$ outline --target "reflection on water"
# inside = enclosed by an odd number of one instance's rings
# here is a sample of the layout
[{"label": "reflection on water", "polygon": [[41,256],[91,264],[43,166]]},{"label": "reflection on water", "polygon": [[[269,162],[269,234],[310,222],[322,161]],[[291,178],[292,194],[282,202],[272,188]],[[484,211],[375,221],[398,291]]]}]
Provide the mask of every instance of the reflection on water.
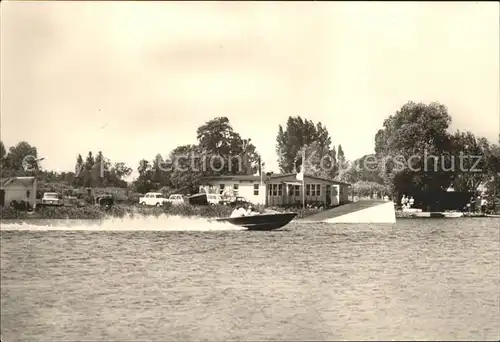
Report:
[{"label": "reflection on water", "polygon": [[[495,219],[403,220],[394,225],[308,225],[293,223],[276,232],[254,232],[231,230],[228,226],[218,227],[188,220],[171,222],[164,218],[156,221],[118,221],[102,223],[103,230],[77,231],[84,228],[81,223],[63,223],[72,230],[40,231],[41,226],[2,224],[1,239],[1,334],[4,341],[37,340],[165,341],[198,340],[331,340],[354,339],[384,340],[397,339],[448,339],[492,340],[500,337],[499,232]],[[88,223],[84,229],[95,227],[95,223]]]}]

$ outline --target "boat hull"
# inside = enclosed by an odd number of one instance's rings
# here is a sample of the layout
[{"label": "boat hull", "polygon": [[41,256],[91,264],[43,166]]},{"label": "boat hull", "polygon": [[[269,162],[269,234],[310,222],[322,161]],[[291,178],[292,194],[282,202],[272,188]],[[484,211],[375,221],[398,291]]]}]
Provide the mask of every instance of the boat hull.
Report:
[{"label": "boat hull", "polygon": [[297,213],[285,213],[283,214],[267,214],[248,216],[239,217],[231,218],[221,218],[213,220],[219,222],[227,222],[232,224],[238,226],[245,228],[248,230],[266,231],[278,229],[286,225],[297,216]]}]

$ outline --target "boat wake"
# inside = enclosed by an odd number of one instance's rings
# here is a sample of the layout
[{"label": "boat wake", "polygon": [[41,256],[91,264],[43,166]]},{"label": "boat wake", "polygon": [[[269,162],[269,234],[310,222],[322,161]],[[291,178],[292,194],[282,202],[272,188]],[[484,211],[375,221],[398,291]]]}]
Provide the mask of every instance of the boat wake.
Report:
[{"label": "boat wake", "polygon": [[151,216],[142,216],[134,215],[133,217],[117,218],[110,218],[102,220],[85,220],[71,219],[61,220],[49,219],[45,220],[41,219],[27,220],[2,220],[0,226],[2,231],[16,230],[45,231],[61,230],[80,231],[231,231],[244,230],[244,228],[235,226],[226,222],[209,221],[202,218],[189,218],[177,216],[172,216],[162,215],[157,217]]}]

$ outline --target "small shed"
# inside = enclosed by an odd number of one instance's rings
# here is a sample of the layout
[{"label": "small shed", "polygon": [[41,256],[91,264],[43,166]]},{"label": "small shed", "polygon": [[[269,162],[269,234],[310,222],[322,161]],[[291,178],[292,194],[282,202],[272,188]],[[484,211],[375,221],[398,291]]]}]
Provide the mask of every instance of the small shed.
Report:
[{"label": "small shed", "polygon": [[35,177],[9,177],[5,178],[0,178],[0,206],[6,207],[10,206],[12,201],[22,202],[23,201],[30,204],[31,208],[35,208],[36,204],[36,197],[37,181]]}]

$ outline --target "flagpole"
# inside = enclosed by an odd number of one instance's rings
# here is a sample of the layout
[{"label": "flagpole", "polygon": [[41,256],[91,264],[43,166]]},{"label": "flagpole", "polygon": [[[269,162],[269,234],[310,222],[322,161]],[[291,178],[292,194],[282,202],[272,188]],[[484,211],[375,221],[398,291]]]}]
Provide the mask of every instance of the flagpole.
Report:
[{"label": "flagpole", "polygon": [[305,148],[303,148],[302,151],[302,164],[301,168],[302,174],[302,195],[303,211],[305,208]]},{"label": "flagpole", "polygon": [[262,176],[263,170],[263,165],[260,155],[259,158],[259,166],[260,182],[260,186],[262,186],[263,180],[263,174]]}]

